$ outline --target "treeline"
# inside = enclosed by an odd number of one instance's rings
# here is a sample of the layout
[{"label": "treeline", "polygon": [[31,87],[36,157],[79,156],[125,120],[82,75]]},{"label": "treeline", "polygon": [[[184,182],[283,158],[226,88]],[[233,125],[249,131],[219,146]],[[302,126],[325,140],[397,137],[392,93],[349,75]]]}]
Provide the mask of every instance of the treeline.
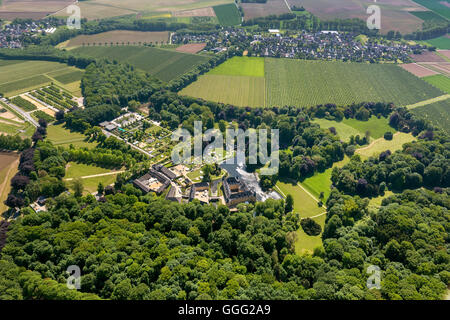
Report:
[{"label": "treeline", "polygon": [[18,135],[13,135],[15,136],[1,134],[0,137],[0,150],[17,151],[22,151],[31,147],[32,144],[31,139],[27,138],[23,139]]},{"label": "treeline", "polygon": [[196,67],[192,70],[175,79],[171,81],[167,84],[167,88],[172,91],[176,91],[177,92],[181,90],[197,80],[200,75],[204,74],[226,61],[227,59],[239,54],[240,51],[236,50],[227,50],[226,52],[217,54],[213,56],[206,62]]},{"label": "treeline", "polygon": [[436,38],[442,36],[444,36],[450,32],[450,22],[425,21],[423,24],[422,29],[412,33],[404,36],[405,40],[426,40]]},{"label": "treeline", "polygon": [[25,48],[19,49],[14,49],[4,48],[0,49],[0,58],[7,60],[27,60],[50,61],[65,63],[69,65],[84,69],[90,64],[95,61],[95,59],[81,56],[77,55],[73,55],[66,51],[59,50],[53,47],[47,46],[37,46],[33,45]]},{"label": "treeline", "polygon": [[[448,252],[450,219],[447,213],[450,208],[448,188],[441,194],[425,190],[409,191],[384,199],[380,208],[371,213],[368,207],[368,201],[342,194],[334,190],[327,202],[328,212],[323,236],[324,250],[315,250],[319,255],[336,268],[336,276],[330,278],[323,284],[328,290],[324,299],[344,298],[344,291],[355,299],[361,299],[363,295],[359,288],[367,287],[361,278],[370,265],[380,268],[381,290],[375,289],[371,290],[377,299],[400,300],[411,300],[442,299],[450,282],[450,274],[449,270],[450,256]],[[344,282],[340,276],[344,271],[359,270]]]},{"label": "treeline", "polygon": [[429,131],[419,136],[417,142],[408,143],[403,145],[403,149],[392,154],[388,149],[377,157],[371,157],[363,163],[358,156],[354,156],[350,163],[341,168],[333,168],[332,177],[333,186],[345,193],[353,195],[358,195],[366,197],[375,197],[379,195],[383,195],[387,189],[397,191],[401,191],[407,189],[416,189],[421,187],[434,188],[437,190],[450,187],[450,166],[449,149],[450,141],[448,137],[442,133]]}]

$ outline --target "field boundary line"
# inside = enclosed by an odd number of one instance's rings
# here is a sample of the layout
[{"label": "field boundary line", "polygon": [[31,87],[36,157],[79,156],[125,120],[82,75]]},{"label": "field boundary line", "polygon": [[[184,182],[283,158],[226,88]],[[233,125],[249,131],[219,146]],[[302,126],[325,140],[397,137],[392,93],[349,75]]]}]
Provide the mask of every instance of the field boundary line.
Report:
[{"label": "field boundary line", "polygon": [[99,174],[86,176],[74,178],[63,179],[66,181],[71,181],[78,178],[82,179],[86,179],[100,177],[119,174],[125,172],[125,170],[120,170],[122,171],[117,171],[106,173]]},{"label": "field boundary line", "polygon": [[450,94],[446,94],[444,95],[426,100],[413,104],[405,106],[408,109],[413,109],[419,107],[425,106],[436,102],[444,101],[448,99],[450,99]]}]

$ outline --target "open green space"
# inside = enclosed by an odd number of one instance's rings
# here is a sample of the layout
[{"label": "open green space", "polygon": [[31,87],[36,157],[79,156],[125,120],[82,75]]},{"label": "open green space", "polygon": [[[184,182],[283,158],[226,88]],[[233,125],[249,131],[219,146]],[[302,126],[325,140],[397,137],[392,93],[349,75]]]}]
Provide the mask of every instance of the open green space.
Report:
[{"label": "open green space", "polygon": [[173,50],[169,50],[149,47],[125,46],[92,46],[90,47],[83,47],[75,49],[72,52],[97,58],[106,58],[123,62],[128,63],[138,68],[147,72],[164,81],[169,81],[176,78],[193,69],[197,66],[211,59],[205,56],[177,52]]},{"label": "open green space", "polygon": [[361,148],[356,150],[356,153],[366,158],[379,154],[382,152],[389,150],[393,153],[398,150],[401,150],[403,145],[406,143],[414,141],[416,139],[410,134],[403,133],[398,131],[394,136],[392,140],[386,140],[383,138],[378,139],[366,147]]},{"label": "open green space", "polygon": [[50,125],[47,129],[47,139],[57,146],[69,147],[71,144],[76,147],[83,147],[92,148],[96,147],[97,143],[86,142],[86,136],[80,133],[71,131],[66,129],[61,125]]},{"label": "open green space", "polygon": [[242,21],[240,13],[237,7],[234,3],[230,3],[232,4],[226,4],[215,6],[213,8],[216,15],[218,19],[220,24],[223,26],[230,26],[237,25],[241,24]]},{"label": "open green space", "polygon": [[419,116],[424,118],[429,121],[435,126],[440,128],[444,130],[450,134],[450,97],[449,99],[442,101],[435,102],[427,105],[418,107],[411,110],[411,111]]},{"label": "open green space", "polygon": [[67,165],[66,170],[66,174],[65,178],[67,179],[80,178],[82,177],[95,175],[99,174],[110,173],[112,170],[99,167],[92,165],[83,164],[81,163],[69,162]]},{"label": "open green space", "polygon": [[322,213],[326,210],[322,207],[318,207],[318,202],[301,187],[295,183],[287,181],[279,181],[276,185],[275,190],[281,193],[281,195],[285,197],[289,194],[293,195],[294,201],[294,212],[299,213],[301,218],[313,217]]},{"label": "open green space", "polygon": [[444,75],[434,75],[422,78],[422,79],[426,81],[432,85],[438,88],[444,92],[450,94],[450,78]]},{"label": "open green space", "polygon": [[215,68],[208,73],[208,75],[224,75],[241,76],[264,77],[264,58],[252,57],[233,57]]},{"label": "open green space", "polygon": [[384,136],[385,133],[389,131],[393,133],[397,131],[389,125],[389,120],[383,117],[379,118],[373,116],[367,121],[362,121],[355,119],[345,119],[341,122],[359,131],[360,135],[364,136],[367,130],[370,132],[370,137],[374,139],[378,139]]},{"label": "open green space", "polygon": [[350,137],[353,136],[364,134],[365,133],[361,133],[358,129],[356,129],[351,126],[346,124],[341,121],[334,121],[325,119],[321,119],[317,118],[312,121],[313,122],[319,125],[320,125],[321,128],[326,129],[333,127],[336,129],[338,135],[342,141],[349,141]]},{"label": "open green space", "polygon": [[331,192],[331,176],[333,168],[336,167],[340,168],[347,164],[351,160],[346,156],[342,161],[334,163],[332,168],[327,169],[323,172],[317,172],[311,177],[307,178],[300,184],[304,187],[317,198],[319,199],[320,193],[323,192],[324,194],[323,202],[326,202]]},{"label": "open green space", "polygon": [[[295,244],[295,250],[298,255],[301,255],[307,253],[312,254],[316,248],[323,246],[322,241],[322,234],[315,236],[311,236],[307,235],[301,227],[297,231],[297,238]],[[326,215],[322,215],[313,219],[322,227],[322,232],[325,225]]]}]

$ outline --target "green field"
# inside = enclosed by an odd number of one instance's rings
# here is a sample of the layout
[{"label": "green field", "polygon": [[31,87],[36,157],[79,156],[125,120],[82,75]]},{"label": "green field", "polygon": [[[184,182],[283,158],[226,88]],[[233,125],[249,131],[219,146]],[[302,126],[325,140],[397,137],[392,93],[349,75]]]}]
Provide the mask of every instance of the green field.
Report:
[{"label": "green field", "polygon": [[265,77],[264,68],[264,58],[260,58],[252,57],[254,58],[246,57],[233,57],[215,68],[206,74],[211,75],[224,75],[239,76],[260,77]]},{"label": "green field", "polygon": [[84,73],[83,71],[79,70],[63,70],[63,72],[59,71],[57,71],[53,73],[49,73],[48,75],[57,81],[65,85],[75,82],[76,82],[81,80]]},{"label": "green field", "polygon": [[414,141],[416,139],[410,134],[403,133],[398,131],[394,136],[392,140],[386,140],[383,138],[378,139],[368,146],[359,149],[355,152],[365,158],[378,155],[382,152],[389,150],[393,153],[398,150],[401,150],[403,145],[410,142]]},{"label": "green field", "polygon": [[443,36],[434,39],[428,40],[426,42],[431,45],[436,47],[438,49],[446,50],[450,50],[450,38],[446,37],[447,36]]},{"label": "green field", "polygon": [[109,169],[107,169],[91,165],[82,164],[82,163],[69,162],[66,168],[66,174],[65,178],[68,179],[78,178],[82,177],[95,175],[100,174],[109,173],[112,171]]},{"label": "green field", "polygon": [[342,161],[334,163],[332,168],[327,169],[323,172],[317,172],[311,177],[305,179],[301,184],[311,193],[318,199],[321,192],[324,192],[324,197],[323,202],[326,202],[331,192],[331,176],[333,168],[336,167],[340,168],[347,164],[350,160],[347,156]]},{"label": "green field", "polygon": [[[79,91],[79,81],[81,78],[81,70],[58,62],[38,61],[13,61],[0,60],[1,69],[0,70],[0,93],[8,97],[14,96],[36,88],[48,85],[52,82],[55,82],[63,87],[67,84],[69,85],[65,88],[71,92],[75,92]],[[57,79],[58,75],[65,83]],[[55,78],[51,77],[56,74]]]},{"label": "green field", "polygon": [[216,15],[218,19],[220,24],[223,26],[230,26],[237,25],[241,24],[242,21],[240,13],[237,7],[234,3],[230,4],[226,4],[215,6],[213,8]]},{"label": "green field", "polygon": [[432,75],[434,76],[430,76],[422,78],[424,80],[444,92],[450,94],[450,78],[446,76],[442,75]]},{"label": "green field", "polygon": [[382,117],[379,119],[373,115],[368,121],[360,121],[356,119],[345,119],[341,122],[359,131],[361,136],[361,137],[365,135],[366,131],[370,131],[370,138],[377,139],[383,137],[385,133],[389,131],[394,133],[396,130],[390,126],[387,118]]},{"label": "green field", "polygon": [[[111,170],[98,167],[93,165],[89,165],[72,162],[67,164],[65,179],[71,179],[78,178],[100,174],[110,173]],[[98,185],[100,182],[105,186],[107,186],[114,183],[116,178],[117,174],[112,174],[103,176],[88,178],[83,178],[82,180],[84,188],[84,194],[90,193],[94,193],[97,189]],[[65,181],[70,190],[74,190],[72,188],[72,181],[74,180]]]},{"label": "green field", "polygon": [[236,76],[214,75],[203,75],[195,82],[180,92],[180,94],[194,97],[198,97],[215,102],[222,102],[240,106],[261,107],[265,107],[265,79],[260,77],[246,77]]},{"label": "green field", "polygon": [[415,108],[411,110],[415,114],[416,114],[428,120],[435,126],[439,127],[444,130],[450,135],[450,99],[446,99],[448,100],[433,103],[431,104]]},{"label": "green field", "polygon": [[76,132],[72,132],[66,129],[61,125],[50,125],[47,129],[47,139],[57,146],[60,146],[68,148],[71,144],[76,147],[80,147],[95,148],[97,145],[97,143],[91,143],[86,141],[86,136],[80,133]]},{"label": "green field", "polygon": [[[325,223],[325,208],[318,206],[318,202],[300,187],[296,184],[293,184],[289,182],[278,182],[275,189],[277,191],[285,198],[290,193],[294,199],[294,212],[299,213],[301,218],[312,217],[316,222],[320,224],[323,230]],[[310,236],[305,233],[301,227],[297,232],[297,239],[295,245],[296,254],[312,253],[315,248],[322,246],[322,242],[321,235],[315,236]]]},{"label": "green field", "polygon": [[373,64],[351,63],[316,61],[304,61],[289,59],[282,59],[268,58],[265,65],[266,81],[267,106],[281,106],[285,105],[308,106],[329,103],[334,103],[340,105],[371,101],[390,102],[400,105],[406,105],[442,95],[442,92],[397,66],[385,64]]},{"label": "green field", "polygon": [[415,0],[413,1],[431,10],[437,14],[448,19],[450,19],[450,7],[447,6],[441,3],[445,2],[442,0]]},{"label": "green field", "polygon": [[410,11],[410,13],[421,19],[425,21],[432,21],[445,22],[448,20],[443,17],[439,15],[432,11]]},{"label": "green field", "polygon": [[[260,59],[234,58],[209,72],[206,76],[200,76],[198,80],[180,92],[182,94],[218,102],[236,104],[242,106],[262,106],[261,100],[254,97],[255,93],[259,94],[261,82],[255,80],[256,89],[245,85],[239,91],[239,97],[235,92],[240,77],[252,75],[261,78],[261,72],[264,71],[265,87],[265,107],[281,106],[290,105],[300,107],[306,107],[329,103],[334,103],[338,105],[349,105],[353,103],[370,102],[393,102],[398,105],[408,105],[444,95],[442,91],[395,65],[387,64],[374,64],[352,63],[269,58],[264,59],[264,68]],[[214,79],[209,77],[219,75],[224,77],[213,84],[208,83]],[[248,83],[249,79],[242,79],[242,83]]]},{"label": "green field", "polygon": [[148,47],[124,46],[117,46],[113,47],[103,46],[95,47],[83,47],[72,50],[72,52],[97,58],[106,58],[128,63],[155,76],[164,81],[169,81],[176,78],[193,69],[197,66],[209,60],[209,57],[185,53],[181,53],[171,50]]},{"label": "green field", "polygon": [[351,136],[359,135],[360,137],[364,137],[367,131],[369,131],[371,139],[377,139],[383,137],[385,133],[389,131],[394,133],[396,130],[390,126],[389,127],[388,119],[382,117],[379,119],[373,115],[368,121],[360,121],[356,119],[344,119],[340,122],[323,119],[314,119],[313,122],[318,124],[324,129],[328,129],[332,127],[336,128],[337,133],[342,141],[348,141]]},{"label": "green field", "polygon": [[320,125],[321,128],[326,129],[333,127],[336,129],[338,135],[342,141],[348,142],[351,136],[361,135],[361,132],[353,127],[346,124],[341,121],[340,122],[327,120],[325,119],[315,119],[311,122],[317,123],[316,124]]}]

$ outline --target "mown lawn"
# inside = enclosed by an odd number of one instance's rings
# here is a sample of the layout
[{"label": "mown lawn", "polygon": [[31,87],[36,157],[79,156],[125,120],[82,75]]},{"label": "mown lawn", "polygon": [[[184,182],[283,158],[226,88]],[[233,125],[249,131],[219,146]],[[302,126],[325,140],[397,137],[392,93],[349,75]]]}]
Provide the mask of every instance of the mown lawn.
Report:
[{"label": "mown lawn", "polygon": [[80,147],[95,148],[97,145],[97,143],[87,142],[86,140],[86,136],[80,133],[73,131],[71,131],[63,127],[63,125],[50,125],[47,129],[47,139],[57,146],[69,147],[72,143],[75,147]]},{"label": "mown lawn", "polygon": [[383,137],[373,142],[370,146],[361,148],[355,151],[356,153],[366,158],[373,156],[385,151],[390,150],[392,153],[398,150],[401,150],[403,145],[406,143],[414,141],[416,139],[410,134],[403,133],[398,131],[394,136],[392,140],[385,140]]},{"label": "mown lawn", "polygon": [[368,121],[360,121],[356,119],[345,119],[341,122],[359,131],[361,138],[365,135],[366,131],[370,131],[370,137],[374,139],[378,139],[384,136],[385,133],[389,131],[395,134],[396,130],[389,125],[389,119],[382,117],[379,119],[373,115]]},{"label": "mown lawn", "polygon": [[332,183],[331,178],[332,171],[334,167],[338,167],[338,168],[342,167],[351,160],[347,157],[343,160],[334,164],[333,167],[328,169],[323,172],[318,172],[313,176],[306,179],[301,184],[311,193],[317,198],[319,198],[321,192],[324,192],[324,197],[323,202],[326,202],[331,192],[330,188]]},{"label": "mown lawn", "polygon": [[349,125],[348,125],[343,122],[332,121],[324,119],[314,119],[312,122],[319,124],[321,128],[326,129],[333,127],[336,129],[338,135],[342,141],[348,142],[351,136],[361,135],[361,132],[358,130]]},{"label": "mown lawn", "polygon": [[99,167],[93,165],[81,164],[82,163],[69,162],[66,168],[66,174],[65,179],[77,178],[94,175],[99,174],[108,173],[112,171],[112,170]]}]

